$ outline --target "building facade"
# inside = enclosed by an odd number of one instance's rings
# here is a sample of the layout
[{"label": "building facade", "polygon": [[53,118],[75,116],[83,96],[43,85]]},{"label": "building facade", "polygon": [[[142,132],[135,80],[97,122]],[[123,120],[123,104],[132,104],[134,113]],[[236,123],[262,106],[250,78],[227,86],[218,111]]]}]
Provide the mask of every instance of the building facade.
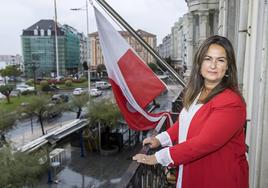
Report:
[{"label": "building facade", "polygon": [[[24,30],[21,36],[23,56],[25,69],[25,73],[26,77],[33,77],[34,74],[39,77],[48,76],[56,77],[56,56],[55,33],[55,22],[52,20],[41,20]],[[58,53],[58,60],[59,74],[62,76],[76,73],[78,70],[78,66],[80,62],[80,42],[79,38],[78,33],[75,29],[67,25],[63,25],[57,24],[57,31]]]},{"label": "building facade", "polygon": [[182,18],[178,18],[180,19],[178,21],[174,23],[174,25],[171,29],[171,50],[172,48],[171,55],[171,60],[175,62],[179,65],[181,66],[182,65],[183,47],[182,49],[183,39],[183,31]]},{"label": "building facade", "polygon": [[19,66],[21,71],[24,71],[23,60],[21,55],[17,54],[15,55],[0,55],[0,61],[2,66],[1,65],[0,69],[6,66],[11,65],[15,65]]},{"label": "building facade", "polygon": [[173,47],[171,41],[171,34],[166,35],[162,40],[162,42],[160,45],[159,44],[157,48],[159,55],[163,58],[171,58],[172,53],[173,49],[172,49]]},{"label": "building facade", "polygon": [[[89,33],[90,49],[90,63],[91,69],[95,70],[97,66],[101,64],[104,64],[104,61],[99,41],[99,37],[97,32],[95,32],[90,34]],[[120,34],[125,38],[132,48],[136,51],[140,58],[141,58],[147,63],[155,63],[155,61],[152,55],[140,44],[136,41],[136,40],[129,32],[125,31],[119,31]],[[137,32],[152,48],[156,49],[156,35],[147,32],[142,30],[137,30]]]},{"label": "building facade", "polygon": [[84,62],[87,62],[87,64],[89,60],[88,59],[88,54],[89,54],[87,46],[88,46],[87,43],[87,37],[82,33],[77,34],[79,35],[80,43],[80,56],[79,71],[81,72],[83,71],[83,67],[82,66]]},{"label": "building facade", "polygon": [[186,40],[186,39],[188,32],[188,14],[184,14],[182,18],[181,16],[178,21],[174,23],[174,25],[171,29],[171,47],[172,51],[171,55],[171,59],[174,63],[175,67],[179,70],[180,74],[184,74],[182,73],[185,72],[187,67],[189,67],[188,55],[188,50],[187,52],[188,46]]}]

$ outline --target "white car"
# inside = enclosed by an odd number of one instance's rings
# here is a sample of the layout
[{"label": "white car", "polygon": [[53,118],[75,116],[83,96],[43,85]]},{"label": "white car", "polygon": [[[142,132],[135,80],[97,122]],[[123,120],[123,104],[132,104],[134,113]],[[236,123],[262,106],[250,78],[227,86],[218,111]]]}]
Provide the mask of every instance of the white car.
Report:
[{"label": "white car", "polygon": [[31,86],[25,85],[18,85],[16,88],[16,90],[22,92],[20,93],[27,91],[35,91],[35,88]]},{"label": "white car", "polygon": [[111,84],[107,82],[103,81],[98,81],[95,83],[95,87],[98,89],[107,89],[111,87]]},{"label": "white car", "polygon": [[92,88],[94,89],[90,89],[90,96],[95,97],[102,95],[102,91],[101,91],[98,89]]},{"label": "white car", "polygon": [[78,95],[85,94],[85,90],[82,88],[75,88],[73,92],[73,95]]}]

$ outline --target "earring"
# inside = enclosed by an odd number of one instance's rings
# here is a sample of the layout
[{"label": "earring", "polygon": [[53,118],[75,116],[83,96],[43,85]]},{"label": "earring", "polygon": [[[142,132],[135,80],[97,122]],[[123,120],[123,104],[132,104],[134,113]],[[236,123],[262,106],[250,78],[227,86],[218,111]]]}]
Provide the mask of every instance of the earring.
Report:
[{"label": "earring", "polygon": [[229,77],[229,75],[227,74],[224,75],[225,77]]}]

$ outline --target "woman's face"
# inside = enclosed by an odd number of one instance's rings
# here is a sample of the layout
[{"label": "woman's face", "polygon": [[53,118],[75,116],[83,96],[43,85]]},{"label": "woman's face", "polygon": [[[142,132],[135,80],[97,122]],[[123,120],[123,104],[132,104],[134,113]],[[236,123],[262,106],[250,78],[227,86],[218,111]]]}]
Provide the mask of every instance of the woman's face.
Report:
[{"label": "woman's face", "polygon": [[201,65],[201,75],[203,76],[204,80],[204,84],[211,87],[215,87],[218,83],[220,83],[224,76],[228,68],[227,57],[225,49],[221,46],[216,44],[212,44],[208,49],[208,50],[204,57],[203,61]]}]

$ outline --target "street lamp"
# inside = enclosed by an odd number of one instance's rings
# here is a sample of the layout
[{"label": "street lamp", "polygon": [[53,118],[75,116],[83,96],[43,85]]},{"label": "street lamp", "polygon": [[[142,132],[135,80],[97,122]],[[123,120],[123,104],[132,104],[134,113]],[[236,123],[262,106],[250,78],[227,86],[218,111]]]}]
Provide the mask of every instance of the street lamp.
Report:
[{"label": "street lamp", "polygon": [[88,93],[90,97],[90,70],[89,55],[89,26],[88,11],[88,0],[86,0],[86,7],[85,9],[81,8],[73,8],[69,10],[78,11],[85,10],[86,12],[86,18],[87,34],[86,40],[87,46],[87,54],[86,52],[87,56],[88,72]]}]

